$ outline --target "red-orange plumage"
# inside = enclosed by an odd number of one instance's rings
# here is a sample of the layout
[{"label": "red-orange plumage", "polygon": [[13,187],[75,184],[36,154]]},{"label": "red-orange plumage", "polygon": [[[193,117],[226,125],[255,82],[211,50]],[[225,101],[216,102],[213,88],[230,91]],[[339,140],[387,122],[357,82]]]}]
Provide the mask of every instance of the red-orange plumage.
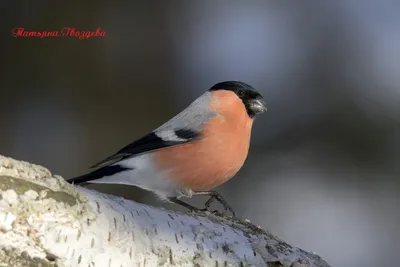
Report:
[{"label": "red-orange plumage", "polygon": [[202,191],[209,190],[225,182],[235,175],[242,166],[247,156],[250,142],[251,129],[253,121],[248,115],[242,100],[237,97],[233,91],[221,90],[211,92],[213,96],[209,108],[219,114],[207,122],[205,125],[202,139],[194,142],[181,145],[158,151],[154,155],[155,164],[158,168],[170,171],[171,176],[175,181],[179,185],[190,188],[194,191]]}]

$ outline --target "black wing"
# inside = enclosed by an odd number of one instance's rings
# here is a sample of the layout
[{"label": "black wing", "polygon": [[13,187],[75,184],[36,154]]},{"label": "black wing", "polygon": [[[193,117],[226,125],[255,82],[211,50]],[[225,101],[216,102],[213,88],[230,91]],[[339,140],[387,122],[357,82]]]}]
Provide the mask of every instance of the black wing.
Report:
[{"label": "black wing", "polygon": [[153,132],[137,140],[126,146],[113,155],[107,158],[93,166],[90,168],[97,168],[97,169],[87,174],[66,180],[70,183],[79,184],[102,178],[102,177],[111,176],[117,173],[130,170],[130,168],[116,164],[118,161],[140,154],[146,153],[164,148],[186,143],[196,140],[200,137],[199,133],[191,130],[183,129],[173,131],[175,130],[164,131],[165,135],[158,133],[160,136],[164,136],[167,138],[160,138],[157,134]]},{"label": "black wing", "polygon": [[121,160],[140,154],[146,153],[164,148],[186,143],[191,141],[196,140],[200,137],[199,133],[195,131],[187,129],[180,129],[178,130],[167,130],[173,133],[175,138],[171,138],[165,139],[159,137],[160,135],[153,132],[133,142],[119,150],[117,153],[111,156],[92,166],[91,168],[95,168],[107,166],[115,163]]}]

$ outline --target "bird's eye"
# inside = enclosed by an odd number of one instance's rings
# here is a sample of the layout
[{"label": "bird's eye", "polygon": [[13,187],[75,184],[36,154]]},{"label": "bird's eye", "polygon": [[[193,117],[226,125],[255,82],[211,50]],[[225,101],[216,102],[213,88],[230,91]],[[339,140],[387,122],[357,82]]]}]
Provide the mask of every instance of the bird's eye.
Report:
[{"label": "bird's eye", "polygon": [[245,96],[245,95],[244,91],[240,90],[237,92],[237,93],[240,98]]}]

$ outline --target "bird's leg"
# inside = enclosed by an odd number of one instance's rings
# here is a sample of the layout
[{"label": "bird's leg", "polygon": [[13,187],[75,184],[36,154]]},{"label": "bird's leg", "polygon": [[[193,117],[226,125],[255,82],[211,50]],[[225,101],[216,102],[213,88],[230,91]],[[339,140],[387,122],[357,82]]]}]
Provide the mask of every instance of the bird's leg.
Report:
[{"label": "bird's leg", "polygon": [[174,203],[182,206],[190,210],[190,211],[194,211],[203,212],[207,209],[200,209],[189,204],[185,202],[180,200],[176,197],[170,197],[172,198],[168,198],[168,200]]},{"label": "bird's leg", "polygon": [[222,206],[224,207],[225,211],[229,211],[232,213],[233,217],[235,217],[235,213],[234,211],[220,193],[219,193],[215,191],[201,191],[197,192],[194,192],[193,195],[206,195],[210,196],[210,198],[205,204],[205,209],[208,210],[213,202],[216,200],[221,203]]}]

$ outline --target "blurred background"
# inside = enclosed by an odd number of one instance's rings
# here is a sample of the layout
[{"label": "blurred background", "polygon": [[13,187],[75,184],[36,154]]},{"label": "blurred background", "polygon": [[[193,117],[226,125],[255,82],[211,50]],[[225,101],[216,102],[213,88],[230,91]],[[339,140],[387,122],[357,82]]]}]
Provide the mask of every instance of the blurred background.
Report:
[{"label": "blurred background", "polygon": [[[110,1],[105,3],[86,1],[68,1],[63,5],[54,1],[19,1],[3,0],[0,5],[1,29],[0,116],[1,120],[0,154],[46,166],[53,172],[67,178],[86,173],[90,166],[155,128],[178,112],[215,83],[225,80],[240,80],[250,84],[263,94],[268,104],[268,112],[256,120],[249,157],[238,175],[218,189],[236,210],[239,217],[247,218],[292,244],[317,253],[334,266],[398,266],[400,211],[400,163],[400,30],[400,2],[392,1],[208,1]],[[60,30],[64,27],[74,27],[78,30],[95,30],[99,27],[107,33],[106,37],[97,37],[81,40],[74,38],[13,38],[11,32],[17,26],[31,31]],[[162,205],[151,195],[140,190],[127,187],[105,185],[92,188],[155,205]],[[206,199],[196,199],[193,203],[201,205]]]}]

